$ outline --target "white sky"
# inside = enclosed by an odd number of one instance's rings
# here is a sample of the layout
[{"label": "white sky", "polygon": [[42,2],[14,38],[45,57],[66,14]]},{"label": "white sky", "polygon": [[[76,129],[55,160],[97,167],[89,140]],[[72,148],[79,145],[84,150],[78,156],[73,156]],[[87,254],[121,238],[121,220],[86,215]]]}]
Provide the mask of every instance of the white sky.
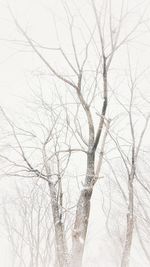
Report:
[{"label": "white sky", "polygon": [[[7,7],[7,2],[12,9],[18,21],[33,37],[35,39],[45,45],[53,47],[58,45],[57,37],[54,24],[53,15],[55,16],[61,29],[59,34],[62,43],[69,46],[67,31],[64,30],[67,23],[62,5],[62,1],[56,0],[9,0],[9,1],[0,1],[0,104],[11,112],[12,111],[19,113],[23,111],[21,98],[29,98],[30,91],[28,83],[38,73],[39,69],[42,65],[40,61],[33,53],[24,51],[25,49],[13,42],[9,42],[8,40],[23,39],[14,24]],[[132,63],[135,67],[137,64],[140,70],[149,66],[150,58],[150,33],[143,34],[141,39],[139,31],[138,41],[132,42],[131,50],[133,61]],[[132,19],[124,26],[124,33],[129,29],[143,9],[141,3],[146,7],[146,18],[150,13],[150,5],[149,1],[130,0],[129,6],[137,6],[136,10],[133,14]],[[2,238],[0,242],[0,267],[12,267],[11,260],[11,254],[7,242]],[[88,0],[82,0],[80,1],[76,1],[79,8],[82,14],[88,16],[88,20],[92,22],[92,15],[89,8]],[[145,73],[145,91],[149,97],[150,95],[148,89],[150,80],[149,76],[150,72]],[[118,12],[121,2],[120,0],[112,0],[113,4],[114,14]],[[127,56],[122,53],[116,65],[120,65],[127,60]],[[0,192],[5,190],[6,186],[12,186],[2,181]],[[68,2],[74,13],[74,8],[71,0],[66,2]],[[50,56],[55,66],[56,61],[55,56]],[[111,263],[107,266],[101,265],[101,267],[112,267]],[[146,267],[146,262],[144,266],[140,265],[134,267]],[[100,228],[101,232],[103,228],[103,222]],[[76,43],[80,46],[81,45],[80,41]],[[122,95],[126,95],[125,90]],[[124,1],[125,5],[128,1]],[[117,80],[115,76],[116,82],[117,85]]]}]

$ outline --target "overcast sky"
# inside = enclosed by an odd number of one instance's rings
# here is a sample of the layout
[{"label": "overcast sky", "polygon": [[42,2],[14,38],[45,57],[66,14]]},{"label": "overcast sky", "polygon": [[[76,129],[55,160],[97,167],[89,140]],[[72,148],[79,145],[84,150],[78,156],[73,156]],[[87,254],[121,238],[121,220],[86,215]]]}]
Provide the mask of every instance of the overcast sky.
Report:
[{"label": "overcast sky", "polygon": [[[0,2],[0,104],[11,113],[12,117],[17,113],[24,112],[23,104],[25,99],[30,99],[31,90],[29,84],[32,84],[34,91],[36,86],[36,78],[38,75],[42,75],[41,70],[43,67],[40,61],[30,48],[28,49],[15,40],[19,40],[23,41],[23,38],[17,29],[9,11],[8,6],[10,7],[18,21],[22,26],[30,35],[34,39],[44,45],[51,47],[58,47],[58,35],[56,32],[55,18],[57,21],[57,26],[60,29],[59,36],[62,43],[69,46],[67,31],[65,29],[67,22],[63,6],[61,0],[9,0]],[[143,28],[140,29],[137,36],[132,42],[131,47],[132,63],[134,67],[138,66],[138,72],[148,68],[150,60],[150,33],[147,33],[145,26],[145,33]],[[146,18],[148,18],[150,11],[150,5],[149,1],[131,0],[129,1],[129,9],[134,6],[136,7],[133,11],[133,15],[124,27],[123,34],[131,27],[139,16],[144,10],[143,5],[145,9]],[[3,237],[0,241],[0,267],[12,267],[12,260],[9,246]],[[89,8],[89,0],[76,1],[76,3],[83,16],[88,12],[88,20],[93,23],[92,13]],[[150,96],[149,86],[150,78],[150,71],[146,71],[145,76],[145,80],[141,81],[141,85],[144,86],[144,93],[146,97]],[[11,192],[11,186],[8,182],[2,181],[1,183],[0,192],[3,197],[5,192]],[[114,13],[117,17],[120,9],[121,0],[113,0],[113,7]],[[127,62],[127,54],[122,53],[116,63],[117,67],[122,65],[122,62]],[[51,59],[54,65],[57,63],[58,59],[55,60],[55,55],[51,54]],[[69,2],[73,12],[77,12],[71,0]],[[103,229],[103,223],[98,230]],[[79,39],[78,46],[82,45]],[[126,95],[125,90],[122,95]]]}]

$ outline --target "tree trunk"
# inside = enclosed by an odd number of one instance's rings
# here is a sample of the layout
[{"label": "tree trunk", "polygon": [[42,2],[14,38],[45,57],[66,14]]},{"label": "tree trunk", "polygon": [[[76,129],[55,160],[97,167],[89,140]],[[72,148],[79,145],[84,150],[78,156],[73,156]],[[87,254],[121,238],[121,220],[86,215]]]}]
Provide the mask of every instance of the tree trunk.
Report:
[{"label": "tree trunk", "polygon": [[93,190],[92,182],[94,177],[94,168],[95,152],[90,152],[92,153],[88,153],[87,160],[87,172],[84,186],[82,191],[81,192],[77,206],[75,222],[72,237],[72,256],[71,267],[81,267],[82,265],[82,261],[85,243],[89,219],[90,209],[90,202]]},{"label": "tree trunk", "polygon": [[68,256],[67,245],[64,230],[64,225],[61,221],[60,219],[59,208],[57,198],[57,193],[54,185],[50,183],[49,182],[49,186],[51,198],[51,203],[53,216],[55,233],[56,252],[56,256],[57,266],[60,267],[67,267],[68,265]]},{"label": "tree trunk", "polygon": [[56,249],[57,265],[59,267],[67,267],[68,265],[68,256],[67,252],[66,243],[64,236],[64,227],[62,223],[60,222],[56,225],[55,230],[55,235]]},{"label": "tree trunk", "polygon": [[125,244],[122,257],[121,266],[122,267],[129,267],[130,254],[131,250],[132,241],[133,233],[134,224],[133,209],[133,178],[131,175],[131,178],[129,180],[129,202],[127,218],[127,224],[126,235]]}]

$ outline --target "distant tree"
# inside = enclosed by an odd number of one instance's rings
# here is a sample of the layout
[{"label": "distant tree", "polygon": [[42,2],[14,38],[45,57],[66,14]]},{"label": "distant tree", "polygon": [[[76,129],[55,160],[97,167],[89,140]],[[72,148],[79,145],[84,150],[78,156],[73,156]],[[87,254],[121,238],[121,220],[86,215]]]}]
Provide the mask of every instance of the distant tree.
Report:
[{"label": "distant tree", "polygon": [[[88,21],[88,13],[85,18],[80,12],[79,16],[75,16],[68,4],[62,1],[67,19],[67,33],[69,28],[68,41],[71,47],[63,47],[58,36],[58,47],[49,47],[41,44],[32,38],[28,32],[23,28],[10,8],[9,9],[12,19],[23,38],[22,44],[36,54],[43,64],[43,68],[50,78],[49,87],[52,92],[45,92],[44,86],[39,78],[39,86],[33,103],[30,103],[30,118],[27,125],[21,121],[19,126],[12,121],[5,111],[1,109],[2,114],[9,126],[10,137],[5,137],[9,145],[5,153],[0,155],[7,166],[4,173],[8,176],[29,178],[47,183],[51,206],[50,213],[53,219],[53,226],[55,230],[56,258],[57,266],[62,267],[66,266],[81,267],[86,240],[91,208],[90,203],[96,183],[100,180],[105,154],[105,148],[107,148],[107,154],[115,156],[119,154],[118,164],[122,161],[127,172],[126,180],[127,190],[123,190],[121,182],[116,180],[117,186],[128,205],[126,231],[121,262],[121,267],[128,267],[133,235],[133,229],[135,225],[134,204],[134,179],[144,186],[137,174],[137,163],[143,139],[148,125],[149,115],[144,116],[145,123],[139,136],[135,129],[135,123],[133,116],[134,89],[137,85],[138,79],[133,79],[128,51],[130,50],[130,43],[140,27],[144,25],[144,14],[130,27],[128,32],[124,32],[124,24],[128,22],[133,10],[129,11],[125,6],[123,1],[120,9],[119,16],[115,17],[113,12],[112,1],[105,1],[99,4],[92,0],[89,9],[92,15],[93,22]],[[116,78],[118,77],[118,72],[115,67],[115,63],[120,56],[119,49],[127,56],[129,65],[126,79],[130,78],[130,98],[127,97],[128,102],[124,104],[122,100],[124,94],[120,90],[119,95],[113,87],[112,69]],[[123,136],[118,138],[119,125],[115,123],[118,118],[125,122],[127,117],[122,117],[122,108],[127,112],[129,120],[126,131],[131,137]],[[85,174],[83,178],[72,179],[70,169],[79,159],[81,167]],[[48,53],[53,56],[56,54],[55,68]],[[112,170],[117,178],[118,172],[113,165]],[[125,151],[124,139],[129,145]],[[111,159],[107,158],[108,166],[112,163]],[[40,206],[36,213],[39,215]],[[31,206],[34,201],[31,197]],[[114,143],[116,148],[111,148]],[[42,221],[40,221],[39,228],[41,227]],[[74,201],[78,195],[78,201]],[[39,252],[40,246],[37,241]],[[51,245],[47,249],[51,250]],[[72,198],[71,203],[68,201]],[[31,208],[27,206],[27,210]]]}]

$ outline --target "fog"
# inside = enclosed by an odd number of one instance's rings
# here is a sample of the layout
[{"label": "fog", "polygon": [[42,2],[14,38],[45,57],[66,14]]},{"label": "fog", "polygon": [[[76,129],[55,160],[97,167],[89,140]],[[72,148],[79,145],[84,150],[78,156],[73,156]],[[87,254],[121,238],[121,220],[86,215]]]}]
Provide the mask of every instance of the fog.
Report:
[{"label": "fog", "polygon": [[[75,21],[74,37],[79,63],[84,60],[85,43],[87,43],[95,26],[95,16],[89,0],[76,1],[50,0],[9,0],[0,2],[0,105],[9,119],[17,125],[17,131],[21,144],[25,145],[25,152],[36,168],[42,168],[41,144],[43,144],[47,131],[56,120],[55,114],[58,118],[58,128],[54,125],[54,143],[59,146],[60,151],[65,150],[69,147],[77,149],[86,147],[84,143],[80,147],[74,125],[71,129],[75,136],[66,129],[66,125],[72,126],[77,113],[82,129],[83,139],[88,140],[88,126],[86,117],[82,109],[78,111],[80,104],[72,89],[47,68],[15,23],[15,19],[31,39],[35,41],[35,45],[50,64],[61,75],[72,83],[76,83],[76,76],[68,63],[57,48],[62,48],[72,64],[77,69],[77,60],[74,56],[71,41],[67,15],[71,13]],[[132,81],[136,84],[133,97],[133,123],[136,147],[142,135],[146,119],[150,113],[150,93],[149,89],[150,79],[150,6],[149,1],[129,0],[112,0],[111,4],[114,36],[118,25],[121,7],[129,15],[123,21],[118,41],[125,40],[123,45],[115,54],[110,67],[108,79],[109,96],[107,113],[107,117],[112,123],[104,151],[104,164],[98,181],[95,186],[91,201],[90,216],[85,245],[85,249],[82,267],[119,267],[123,248],[126,225],[126,216],[128,208],[128,185],[126,173],[126,168],[123,164],[121,156],[126,158],[128,167],[130,159],[132,135],[128,116],[131,104],[131,93]],[[17,259],[17,255],[12,246],[5,217],[8,209],[10,226],[12,220],[16,228],[21,231],[22,223],[18,213],[22,203],[17,194],[16,184],[23,196],[31,196],[31,201],[26,201],[27,214],[30,209],[30,204],[39,202],[45,207],[49,207],[51,202],[47,196],[48,192],[44,181],[33,182],[28,178],[15,177],[15,175],[8,176],[12,169],[2,157],[1,161],[0,186],[0,248],[1,252],[0,267],[36,266],[35,262],[29,262],[27,248],[23,253],[23,261]],[[150,125],[147,124],[140,150],[137,169],[138,174],[147,189],[145,191],[138,181],[135,181],[135,221],[139,222],[143,242],[140,243],[135,226],[130,258],[130,267],[150,267],[149,240],[149,173],[150,169],[147,163],[150,158],[150,145],[149,141]],[[67,166],[67,171],[64,175],[63,191],[64,197],[64,204],[68,212],[77,203],[84,180],[86,164],[85,154],[73,153],[71,158],[65,158],[62,166]],[[92,112],[95,129],[98,127],[102,103],[102,92],[92,94],[87,87],[94,88],[91,72],[95,71],[99,58],[95,52],[100,43],[99,38],[95,37],[93,44],[89,51],[83,90],[86,99],[92,103]],[[11,125],[2,112],[1,117],[0,134],[1,138],[0,145],[1,150],[0,154],[6,157],[10,156],[11,160],[22,164],[16,149],[16,144],[11,135]],[[65,217],[69,249],[71,251],[70,238],[75,210]],[[44,227],[53,225],[51,209],[46,215],[42,226],[42,235],[44,235]],[[98,10],[102,10],[102,17],[106,13],[106,24],[107,26],[107,5],[102,1],[95,1]],[[40,98],[51,106],[56,112],[50,118],[48,111],[44,110]],[[21,128],[28,130],[38,138],[33,139],[21,136]],[[125,202],[115,177],[117,178],[127,198]],[[13,234],[19,252],[20,244],[16,233]],[[102,78],[99,78],[97,88],[102,88],[103,84]],[[145,208],[148,217],[140,211],[142,204]],[[110,38],[106,25],[104,39]],[[57,129],[62,134],[57,144]],[[50,241],[54,235],[54,225],[51,230]],[[109,56],[109,40],[105,51]],[[149,256],[147,258],[141,244],[145,247]],[[54,261],[54,245],[50,256]],[[54,148],[50,144],[48,150],[54,153]],[[56,169],[55,163],[51,170],[55,173]],[[39,258],[38,267],[43,267]],[[33,147],[33,151],[28,151],[27,147]],[[96,158],[97,162],[100,151],[100,146]],[[36,193],[39,186],[39,200]],[[45,243],[42,240],[41,251]],[[52,261],[49,266],[55,266]],[[140,201],[137,200],[137,191]],[[57,111],[61,106],[61,112]],[[39,128],[38,122],[42,122]],[[104,142],[100,140],[100,145]],[[118,143],[119,149],[116,149]]]}]

